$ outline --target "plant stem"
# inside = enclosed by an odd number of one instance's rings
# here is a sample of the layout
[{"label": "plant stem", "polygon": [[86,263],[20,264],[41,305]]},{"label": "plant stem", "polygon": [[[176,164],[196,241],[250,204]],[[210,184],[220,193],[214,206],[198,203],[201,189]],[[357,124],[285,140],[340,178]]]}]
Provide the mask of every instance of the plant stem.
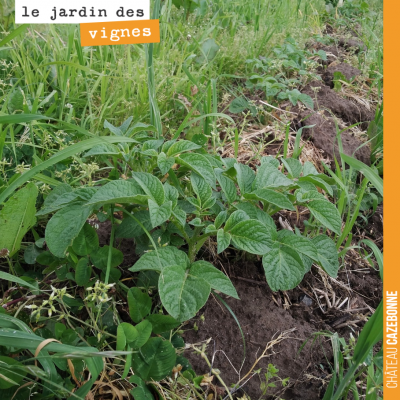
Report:
[{"label": "plant stem", "polygon": [[112,258],[112,252],[114,241],[115,232],[114,215],[114,205],[111,205],[111,221],[112,225],[110,241],[108,256],[106,273],[105,278],[105,284],[108,284],[109,280]]}]

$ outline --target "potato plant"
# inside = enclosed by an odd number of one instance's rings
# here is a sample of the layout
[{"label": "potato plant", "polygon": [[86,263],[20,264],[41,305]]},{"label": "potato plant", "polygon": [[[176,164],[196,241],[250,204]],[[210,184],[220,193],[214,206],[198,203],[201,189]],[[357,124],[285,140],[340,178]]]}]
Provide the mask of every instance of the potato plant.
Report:
[{"label": "potato plant", "polygon": [[[132,146],[98,145],[83,156],[113,155],[114,160],[127,160],[121,164],[124,170],[130,169],[129,176],[112,180],[100,186],[74,189],[66,184],[56,187],[46,199],[39,215],[54,213],[46,226],[45,241],[53,256],[62,259],[73,254],[76,261],[75,280],[78,284],[86,284],[92,275],[90,264],[102,270],[106,281],[118,281],[121,272],[116,268],[122,261],[122,253],[111,245],[98,248],[97,233],[85,222],[95,212],[100,220],[111,219],[113,223],[112,238],[133,238],[140,258],[129,270],[133,272],[152,270],[158,273],[158,292],[164,309],[178,321],[185,321],[193,317],[206,302],[212,289],[237,298],[237,293],[229,279],[209,262],[196,258],[210,236],[216,238],[218,254],[230,246],[261,257],[267,282],[273,291],[292,289],[299,284],[314,262],[319,265],[331,276],[336,277],[339,265],[335,243],[325,234],[318,234],[313,237],[304,236],[297,230],[278,229],[272,216],[281,210],[295,211],[304,206],[321,226],[339,235],[341,231],[341,218],[336,208],[323,193],[332,194],[331,179],[318,173],[309,161],[303,165],[296,159],[277,159],[265,156],[256,171],[234,159],[210,155],[198,144],[185,140],[158,140],[143,136]],[[114,219],[114,211],[122,212],[123,220]]]}]

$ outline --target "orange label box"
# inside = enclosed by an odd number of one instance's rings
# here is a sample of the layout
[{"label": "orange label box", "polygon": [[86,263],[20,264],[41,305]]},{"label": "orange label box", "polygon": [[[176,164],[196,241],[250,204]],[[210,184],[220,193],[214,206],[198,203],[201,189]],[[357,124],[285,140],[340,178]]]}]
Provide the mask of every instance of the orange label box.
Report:
[{"label": "orange label box", "polygon": [[153,43],[160,43],[160,38],[159,19],[155,20],[144,20],[109,22],[89,23],[80,24],[81,46],[91,46],[114,45],[130,44]]}]

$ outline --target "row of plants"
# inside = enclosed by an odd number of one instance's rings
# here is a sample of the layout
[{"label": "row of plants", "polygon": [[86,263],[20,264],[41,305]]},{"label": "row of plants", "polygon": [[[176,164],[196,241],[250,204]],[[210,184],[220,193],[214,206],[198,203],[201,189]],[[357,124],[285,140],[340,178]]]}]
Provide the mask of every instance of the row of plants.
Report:
[{"label": "row of plants", "polygon": [[[152,45],[145,48],[149,77],[150,125],[131,117],[117,127],[105,120],[102,135],[93,134],[77,123],[66,98],[56,87],[48,97],[43,84],[39,84],[36,96],[29,97],[15,85],[5,91],[5,101],[0,118],[0,154],[2,178],[0,192],[0,248],[3,301],[0,310],[0,395],[7,399],[86,398],[106,372],[115,372],[136,399],[162,398],[154,382],[168,378],[190,387],[195,395],[201,397],[203,376],[198,376],[182,355],[185,345],[181,336],[186,322],[202,308],[211,293],[239,298],[228,276],[204,259],[204,249],[213,239],[220,254],[229,248],[258,257],[262,262],[267,283],[273,291],[294,289],[314,264],[336,278],[340,265],[339,260],[351,246],[351,231],[361,211],[377,203],[381,182],[375,171],[342,154],[341,165],[349,164],[350,169],[320,174],[310,162],[301,163],[296,156],[262,157],[256,170],[232,158],[222,158],[208,147],[218,117],[234,123],[229,117],[217,112],[215,80],[205,84],[204,97],[197,101],[202,114],[191,119],[197,107],[192,108],[182,124],[170,135],[165,134],[155,94]],[[290,39],[275,49],[273,58],[247,63],[272,74],[248,79],[249,89],[261,87],[276,100],[287,98],[294,103],[301,101],[311,107],[309,99],[299,97],[294,87],[300,82],[292,76],[308,76],[307,61],[309,56]],[[379,309],[359,337],[348,375],[339,374],[329,385],[326,399],[339,398],[354,385],[354,375],[380,337]],[[306,231],[282,229],[275,215],[282,210],[298,211],[308,209],[310,216]],[[118,239],[133,239],[137,260],[134,264],[124,267],[124,255],[118,247]],[[101,243],[95,225],[108,222],[110,227],[109,244]],[[203,49],[203,62],[211,63],[216,53],[214,43],[209,41]],[[365,178],[361,186],[350,189],[354,170],[363,172]],[[190,125],[201,123],[204,131],[179,139]],[[202,8],[182,1],[186,19],[191,11]],[[81,77],[70,64],[62,76],[73,73],[79,82]],[[26,27],[14,32],[1,46],[23,31]],[[93,71],[80,67],[82,77]],[[74,47],[74,39],[70,36],[68,52]],[[372,372],[379,361],[367,364]],[[276,373],[271,368],[266,383]],[[186,67],[186,73],[201,87]],[[99,75],[98,84],[107,86]]]}]

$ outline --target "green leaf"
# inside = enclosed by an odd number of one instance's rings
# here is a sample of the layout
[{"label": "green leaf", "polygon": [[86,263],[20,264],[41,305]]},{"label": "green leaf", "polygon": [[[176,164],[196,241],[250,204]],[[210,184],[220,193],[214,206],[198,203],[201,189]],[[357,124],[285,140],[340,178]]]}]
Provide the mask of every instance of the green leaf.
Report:
[{"label": "green leaf", "polygon": [[2,271],[0,271],[0,279],[6,281],[20,284],[22,286],[27,287],[33,290],[37,291],[39,289],[24,280],[13,275]]},{"label": "green leaf", "polygon": [[252,106],[254,109],[254,105],[252,105],[246,98],[242,97],[236,97],[231,103],[229,107],[229,112],[236,114],[240,113],[247,109],[250,109]]},{"label": "green leaf", "polygon": [[309,95],[302,93],[302,94],[298,96],[298,101],[299,101],[305,105],[309,108],[313,110],[314,108],[314,104],[313,100]]},{"label": "green leaf", "polygon": [[151,312],[152,301],[149,295],[141,290],[140,288],[134,287],[129,290],[127,295],[128,301],[129,313],[132,319],[135,323],[139,323],[143,319]]},{"label": "green leaf", "polygon": [[247,199],[251,199],[258,200],[272,204],[281,209],[285,209],[294,211],[295,209],[291,202],[289,200],[284,194],[276,192],[270,189],[260,189],[250,194],[246,194],[243,196]]},{"label": "green leaf", "polygon": [[158,381],[171,374],[172,370],[175,365],[176,358],[176,354],[175,350],[170,342],[166,341],[159,337],[151,338],[142,347],[139,352],[133,354],[132,367],[136,375],[146,381],[153,379],[153,380]]},{"label": "green leaf", "polygon": [[213,188],[215,188],[215,179],[216,181],[214,170],[211,164],[207,158],[199,154],[190,153],[186,154],[182,154],[179,158],[176,159],[178,163],[186,167],[195,172],[199,175],[204,178],[207,183]]},{"label": "green leaf", "polygon": [[73,250],[76,254],[80,256],[84,256],[88,255],[94,251],[99,247],[99,239],[96,231],[89,223],[85,223],[78,235],[74,240],[72,246]]},{"label": "green leaf", "polygon": [[217,233],[217,250],[218,254],[219,254],[225,250],[229,245],[231,240],[231,236],[227,231],[226,233],[223,229],[219,229]]},{"label": "green leaf", "polygon": [[285,245],[285,246],[289,247],[293,250],[306,256],[313,260],[318,261],[318,254],[317,249],[312,241],[306,237],[297,235],[287,230],[282,230],[278,232],[277,239],[278,242]]},{"label": "green leaf", "polygon": [[130,383],[133,383],[137,385],[137,386],[130,391],[130,393],[133,397],[136,400],[154,400],[154,398],[151,392],[148,387],[142,379],[135,375],[132,375],[129,380]]},{"label": "green leaf", "polygon": [[203,177],[202,177],[196,173],[192,173],[191,176],[191,182],[193,189],[201,203],[202,208],[207,203],[212,196],[212,190],[210,186]]},{"label": "green leaf", "polygon": [[[0,389],[2,390],[7,389],[19,384],[23,380],[27,373],[27,371],[23,369],[23,366],[21,363],[13,358],[5,356],[0,356]],[[22,368],[17,368],[21,366]]]},{"label": "green leaf", "polygon": [[301,182],[307,181],[310,182],[316,186],[321,188],[331,195],[332,197],[333,193],[333,190],[331,186],[329,184],[319,177],[318,176],[308,175],[309,176],[300,177],[299,180]]},{"label": "green leaf", "polygon": [[240,189],[241,194],[243,195],[246,193],[250,193],[252,190],[252,186],[254,179],[255,181],[256,176],[253,170],[247,165],[236,163],[234,167],[237,173],[237,182]]},{"label": "green leaf", "polygon": [[118,325],[117,330],[117,337],[116,350],[119,351],[123,351],[126,347],[126,345],[130,343],[135,341],[138,337],[139,333],[135,327],[128,323],[124,322]]},{"label": "green leaf", "polygon": [[382,197],[383,195],[383,180],[373,169],[362,162],[354,158],[343,153],[339,153],[344,162],[348,163],[347,164],[363,174],[374,186]]},{"label": "green leaf", "polygon": [[341,227],[342,223],[340,215],[338,210],[333,204],[326,200],[314,200],[307,203],[307,207],[308,207],[312,215],[320,222],[329,229],[338,234],[342,233],[341,232]]},{"label": "green leaf", "polygon": [[78,286],[85,286],[89,283],[92,271],[92,269],[89,265],[88,259],[86,258],[81,258],[76,265],[75,274],[75,280]]},{"label": "green leaf", "polygon": [[92,207],[81,204],[71,204],[60,210],[51,218],[47,225],[45,233],[45,240],[49,249],[56,257],[63,258],[69,246],[71,246],[74,240],[79,234],[86,221],[92,213]]},{"label": "green leaf", "polygon": [[[136,238],[146,233],[143,229],[135,219],[129,217],[125,217],[120,225],[118,225],[115,231],[115,236],[118,238]],[[141,210],[134,213],[133,215],[136,219],[140,221],[144,228],[149,232],[152,228],[152,224],[150,220],[150,213],[146,210]]]},{"label": "green leaf", "polygon": [[35,225],[36,221],[35,215],[36,211],[35,207],[38,190],[35,184],[31,183],[19,191],[10,199],[6,202],[3,208],[0,212],[0,250],[5,249],[9,250],[9,255],[12,256],[20,249],[22,239],[31,227]]},{"label": "green leaf", "polygon": [[219,184],[225,196],[228,201],[228,203],[232,203],[237,200],[237,190],[235,185],[233,181],[229,178],[224,175],[223,174],[224,170],[217,168],[219,169],[215,169],[215,173]]},{"label": "green leaf", "polygon": [[264,224],[265,226],[269,227],[274,230],[276,230],[276,226],[274,221],[272,217],[267,213],[262,210],[251,203],[249,202],[242,202],[235,204],[235,206],[238,210],[241,210],[245,212],[250,218],[250,219],[257,220]]},{"label": "green leaf", "polygon": [[[61,161],[76,154],[91,148],[94,146],[105,142],[110,143],[137,143],[137,141],[133,139],[125,137],[93,137],[93,138],[76,143],[58,152],[50,158],[27,171],[11,183],[7,188],[7,189],[0,193],[0,204],[4,202],[16,189],[34,177],[40,172]],[[50,119],[49,117],[41,116],[33,116],[34,118],[30,115],[17,114],[19,115],[0,117],[0,124],[5,123],[18,123],[18,120],[27,117],[32,117],[26,121],[34,119]],[[86,135],[93,135],[78,126],[77,126],[63,122],[63,124],[78,131]]]},{"label": "green leaf", "polygon": [[95,146],[83,155],[83,157],[87,157],[101,155],[119,155],[121,152],[119,148],[115,145],[107,143],[103,143],[105,144],[100,144]]},{"label": "green leaf", "polygon": [[161,333],[170,331],[180,325],[180,324],[181,323],[171,316],[167,315],[155,314],[151,314],[145,319],[150,322],[152,326],[152,330],[154,334],[161,334]]},{"label": "green leaf", "polygon": [[194,150],[201,148],[201,146],[194,143],[195,142],[184,140],[180,140],[171,145],[167,151],[167,156],[170,157],[174,157],[186,152]]},{"label": "green leaf", "polygon": [[[29,26],[28,24],[22,24],[17,28],[15,29],[1,40],[0,43],[0,47],[4,46],[5,45],[10,42],[19,35],[23,33]],[[0,124],[6,123],[0,120]]]},{"label": "green leaf", "polygon": [[133,272],[144,270],[151,270],[160,271],[164,268],[168,266],[175,265],[185,265],[187,268],[189,265],[189,259],[186,253],[174,247],[167,246],[167,247],[158,248],[157,251],[153,250],[144,254],[129,270]]},{"label": "green leaf", "polygon": [[200,48],[201,54],[195,58],[195,61],[199,64],[206,63],[204,62],[209,62],[214,59],[220,47],[218,46],[213,38],[208,38],[210,39],[207,39],[202,43]]},{"label": "green leaf", "polygon": [[234,298],[239,299],[236,290],[232,284],[229,278],[222,272],[213,266],[210,262],[202,261],[197,261],[192,264],[190,270],[190,274],[197,277],[201,278],[208,282],[211,288]]},{"label": "green leaf", "polygon": [[240,249],[248,252],[254,254],[262,255],[268,252],[272,248],[275,232],[260,222],[255,220],[248,220],[240,222],[231,229],[230,233],[232,237],[232,241],[235,246]]},{"label": "green leaf", "polygon": [[[138,337],[133,341],[129,343],[129,344],[132,349],[137,349],[141,347],[147,342],[151,335],[152,329],[152,325],[150,321],[146,319],[141,322],[135,326],[136,329],[138,333]],[[154,333],[156,333],[155,330]]]},{"label": "green leaf", "polygon": [[294,185],[295,183],[289,179],[273,165],[270,163],[264,163],[258,168],[255,181],[253,183],[253,190],[259,189],[268,188],[286,188]]},{"label": "green leaf", "polygon": [[[107,268],[108,257],[109,249],[109,245],[104,245],[106,246],[101,247],[95,252],[90,257],[95,267],[104,270]],[[115,268],[123,262],[123,253],[119,250],[113,247],[111,251],[111,268]]]},{"label": "green leaf", "polygon": [[305,272],[304,266],[300,257],[296,252],[289,248],[282,245],[280,248],[275,248],[264,255],[262,261],[267,281],[272,291],[285,290],[289,290],[295,288],[301,281]]},{"label": "green leaf", "polygon": [[214,223],[216,229],[219,229],[226,220],[228,215],[227,211],[221,211],[217,216]]},{"label": "green leaf", "polygon": [[224,231],[227,232],[229,231],[236,225],[240,222],[250,219],[248,215],[243,211],[241,210],[237,210],[232,213],[228,219],[225,224]]},{"label": "green leaf", "polygon": [[177,189],[169,184],[168,182],[165,182],[164,187],[165,197],[165,201],[171,201],[172,203],[172,207],[173,209],[177,206],[178,196],[179,198],[179,193]]},{"label": "green leaf", "polygon": [[167,155],[163,152],[161,152],[158,156],[157,160],[157,164],[162,174],[165,175],[171,168],[175,163],[175,158],[171,157],[167,157]]},{"label": "green leaf", "polygon": [[288,171],[292,178],[297,178],[301,175],[303,167],[300,161],[294,158],[285,158],[287,159],[282,159],[282,161],[285,167]]},{"label": "green leaf", "polygon": [[154,201],[159,205],[163,205],[165,198],[164,188],[161,182],[158,178],[151,174],[142,172],[133,172],[132,175],[133,177],[147,195]]},{"label": "green leaf", "polygon": [[335,244],[328,236],[324,235],[320,235],[312,239],[312,241],[316,248],[318,253],[318,259],[319,263],[322,267],[331,277],[336,278],[338,271],[339,267],[338,254]]},{"label": "green leaf", "polygon": [[303,176],[313,175],[317,175],[319,174],[315,167],[310,161],[306,161],[304,164],[303,169]]},{"label": "green leaf", "polygon": [[209,284],[201,278],[192,275],[185,270],[185,266],[179,265],[164,267],[159,278],[159,292],[161,301],[164,307],[171,316],[180,321],[186,321],[195,316],[197,312],[207,301],[211,289]]},{"label": "green leaf", "polygon": [[93,196],[89,201],[87,205],[102,204],[129,203],[146,204],[148,197],[136,182],[129,180],[117,180],[108,183],[100,188]]},{"label": "green leaf", "polygon": [[186,220],[187,216],[186,212],[177,206],[177,208],[176,206],[172,212],[172,213],[181,225],[183,228],[186,224]]},{"label": "green leaf", "polygon": [[172,211],[172,203],[173,202],[169,201],[165,203],[160,206],[154,201],[150,199],[149,198],[148,203],[149,207],[150,219],[153,228],[159,226],[169,219],[171,215]]}]

